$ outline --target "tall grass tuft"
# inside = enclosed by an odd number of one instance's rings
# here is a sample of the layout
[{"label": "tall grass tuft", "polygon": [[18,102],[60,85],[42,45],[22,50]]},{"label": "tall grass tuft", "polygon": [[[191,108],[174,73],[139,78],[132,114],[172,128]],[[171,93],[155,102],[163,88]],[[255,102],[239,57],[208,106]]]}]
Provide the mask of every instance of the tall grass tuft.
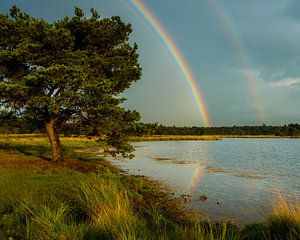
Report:
[{"label": "tall grass tuft", "polygon": [[107,238],[116,239],[138,239],[138,225],[140,224],[138,219],[133,212],[131,200],[130,200],[124,187],[120,183],[120,179],[112,174],[108,174],[106,178],[96,176],[91,180],[82,181],[79,187],[79,193],[77,196],[77,204],[82,213],[89,218],[94,227],[101,230]]},{"label": "tall grass tuft", "polygon": [[241,239],[241,235],[239,229],[238,229],[234,226],[226,222],[214,223],[209,222],[211,221],[198,220],[200,221],[196,221],[190,226],[188,226],[182,229],[181,232],[183,229],[183,238],[181,239],[187,239],[208,240],[236,240]]},{"label": "tall grass tuft", "polygon": [[285,196],[281,193],[279,193],[277,198],[273,203],[273,213],[269,217],[267,221],[270,237],[272,239],[289,239],[294,240],[299,239],[300,233],[300,204],[296,201],[287,200]]},{"label": "tall grass tuft", "polygon": [[37,202],[32,196],[25,196],[17,201],[12,213],[7,215],[3,222],[5,226],[2,226],[6,236],[10,236],[14,239],[73,239],[83,239],[86,234],[90,232],[90,228],[89,224],[76,224],[72,218],[69,206],[65,203],[57,201],[51,201],[48,203]]}]

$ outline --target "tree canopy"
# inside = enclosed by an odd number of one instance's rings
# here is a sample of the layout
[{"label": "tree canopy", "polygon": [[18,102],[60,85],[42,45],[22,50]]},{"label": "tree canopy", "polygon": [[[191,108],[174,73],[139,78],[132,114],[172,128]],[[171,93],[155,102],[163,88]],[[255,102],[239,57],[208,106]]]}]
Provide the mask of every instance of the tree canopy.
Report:
[{"label": "tree canopy", "polygon": [[17,115],[25,115],[37,123],[43,123],[51,143],[52,157],[53,161],[60,161],[64,159],[59,140],[58,130],[68,123],[84,129],[87,134],[101,134],[114,147],[116,153],[126,154],[131,150],[130,146],[123,141],[127,128],[140,118],[136,111],[127,110],[119,106],[125,99],[119,97],[120,93],[129,88],[132,83],[141,78],[141,68],[138,62],[137,44],[129,44],[129,36],[132,31],[130,24],[126,24],[117,16],[101,19],[99,14],[95,9],[91,9],[91,16],[87,18],[81,9],[75,7],[75,17],[67,17],[51,23],[31,16],[23,12],[18,7],[13,6],[8,14],[0,14],[0,106],[13,112]]}]

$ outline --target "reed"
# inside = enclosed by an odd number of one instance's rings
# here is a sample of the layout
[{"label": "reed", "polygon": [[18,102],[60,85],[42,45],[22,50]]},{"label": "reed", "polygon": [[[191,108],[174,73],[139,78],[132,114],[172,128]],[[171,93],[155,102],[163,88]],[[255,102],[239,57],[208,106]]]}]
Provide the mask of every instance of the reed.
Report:
[{"label": "reed", "polygon": [[289,200],[285,197],[283,193],[279,192],[273,201],[273,209],[272,213],[268,218],[267,222],[269,231],[270,239],[299,239],[300,235],[300,203],[296,199],[294,200],[289,199]]},{"label": "reed", "polygon": [[86,181],[82,181],[78,190],[77,200],[79,211],[84,213],[88,218],[95,228],[100,229],[109,235],[113,239],[138,239],[138,219],[135,215],[132,208],[132,203],[127,194],[127,192],[120,182],[120,178],[111,173],[107,173],[105,178],[96,176]]}]

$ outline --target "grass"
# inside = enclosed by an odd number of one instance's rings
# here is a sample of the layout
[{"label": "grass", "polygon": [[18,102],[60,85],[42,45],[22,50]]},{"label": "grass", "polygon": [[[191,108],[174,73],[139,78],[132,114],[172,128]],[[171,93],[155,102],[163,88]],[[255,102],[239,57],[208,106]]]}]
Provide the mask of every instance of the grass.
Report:
[{"label": "grass", "polygon": [[284,136],[268,135],[217,135],[221,138],[300,138],[300,136]]},{"label": "grass", "polygon": [[282,193],[278,193],[273,203],[273,213],[269,216],[267,221],[271,238],[276,239],[299,239],[300,235],[300,205],[295,201],[288,201]]},{"label": "grass", "polygon": [[300,136],[285,136],[265,135],[145,135],[143,136],[134,136],[130,137],[131,142],[132,141],[169,141],[190,140],[199,141],[214,140],[220,140],[224,138],[300,138]]},{"label": "grass", "polygon": [[274,197],[273,204],[273,210],[271,214],[265,222],[255,223],[246,225],[242,231],[242,235],[247,239],[257,239],[280,240],[296,240],[300,239],[300,204],[295,200],[292,201],[290,198],[288,201],[282,193],[278,192]]},{"label": "grass", "polygon": [[290,203],[281,194],[274,203],[273,212],[266,221],[252,224],[239,228],[229,222],[223,222],[215,223],[203,218],[196,213],[188,212],[184,209],[179,200],[174,198],[158,184],[145,178],[126,175],[114,168],[103,159],[96,156],[101,144],[94,139],[80,138],[62,138],[62,143],[69,157],[65,163],[57,165],[49,162],[49,146],[46,138],[40,135],[12,136],[0,136],[0,239],[124,239],[206,239],[224,239],[299,239],[300,234],[299,229],[299,203]]},{"label": "grass", "polygon": [[146,135],[144,136],[134,136],[130,137],[130,140],[133,141],[167,141],[188,140],[218,140],[222,139],[218,136],[210,135]]}]

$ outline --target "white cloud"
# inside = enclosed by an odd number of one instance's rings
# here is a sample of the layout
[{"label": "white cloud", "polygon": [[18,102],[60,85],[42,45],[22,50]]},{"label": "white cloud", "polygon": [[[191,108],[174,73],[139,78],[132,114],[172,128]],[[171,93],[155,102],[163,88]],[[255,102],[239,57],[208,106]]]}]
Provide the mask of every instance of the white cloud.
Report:
[{"label": "white cloud", "polygon": [[272,83],[272,85],[271,83],[272,87],[281,88],[291,88],[300,87],[300,78],[287,78],[282,80]]}]

